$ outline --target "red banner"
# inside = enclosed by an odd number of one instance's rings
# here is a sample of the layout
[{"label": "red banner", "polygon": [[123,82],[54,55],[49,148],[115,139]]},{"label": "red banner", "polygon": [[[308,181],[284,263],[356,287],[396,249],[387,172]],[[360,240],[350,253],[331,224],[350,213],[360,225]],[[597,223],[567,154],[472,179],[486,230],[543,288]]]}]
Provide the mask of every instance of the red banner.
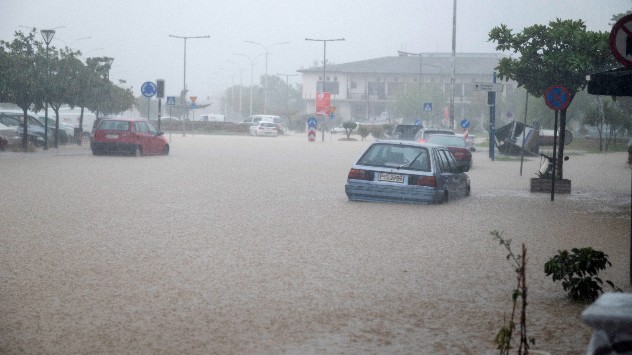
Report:
[{"label": "red banner", "polygon": [[316,95],[316,114],[325,115],[329,115],[330,111],[330,93],[328,92],[318,92]]}]

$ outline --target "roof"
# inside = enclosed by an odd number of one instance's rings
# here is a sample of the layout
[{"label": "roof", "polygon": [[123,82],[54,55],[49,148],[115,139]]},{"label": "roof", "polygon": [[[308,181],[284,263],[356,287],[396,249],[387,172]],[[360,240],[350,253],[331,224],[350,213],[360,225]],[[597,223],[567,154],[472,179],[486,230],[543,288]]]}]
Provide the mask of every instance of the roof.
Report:
[{"label": "roof", "polygon": [[[331,64],[326,66],[327,73],[373,73],[396,74],[418,74],[420,71],[420,57],[417,55],[405,55],[392,56],[365,60],[341,64]],[[457,53],[455,56],[455,72],[459,74],[471,74],[492,73],[497,66],[500,59],[507,56],[499,53]],[[431,74],[445,74],[450,72],[451,68],[451,53],[421,53],[421,65],[422,73]],[[298,72],[305,73],[317,73],[322,72],[322,66],[313,68],[298,70]]]}]

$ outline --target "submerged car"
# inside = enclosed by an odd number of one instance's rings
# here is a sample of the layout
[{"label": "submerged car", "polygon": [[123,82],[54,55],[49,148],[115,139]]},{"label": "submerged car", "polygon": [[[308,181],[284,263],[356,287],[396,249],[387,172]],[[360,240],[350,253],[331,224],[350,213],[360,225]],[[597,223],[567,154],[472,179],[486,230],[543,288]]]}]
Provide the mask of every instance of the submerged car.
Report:
[{"label": "submerged car", "polygon": [[348,174],[345,190],[348,199],[352,201],[363,201],[428,204],[433,203],[442,203],[451,200],[465,197],[470,195],[470,180],[464,170],[456,161],[447,147],[410,141],[379,141],[370,145],[357,162],[353,165]]},{"label": "submerged car", "polygon": [[100,119],[91,140],[91,149],[94,155],[99,155],[107,153],[125,153],[136,156],[147,155],[168,155],[170,147],[168,142],[161,131],[159,131],[150,122],[143,120],[118,118],[114,119]]},{"label": "submerged car", "polygon": [[275,137],[278,135],[277,126],[275,123],[260,121],[250,126],[249,131],[250,129],[250,135],[257,136],[271,136]]},{"label": "submerged car", "polygon": [[422,128],[422,129],[418,131],[415,135],[414,140],[419,142],[421,143],[425,143],[429,136],[435,134],[442,134],[455,135],[455,132],[451,130],[447,129],[437,128]]},{"label": "submerged car", "polygon": [[459,165],[464,168],[464,171],[469,171],[472,166],[472,155],[471,151],[467,148],[467,144],[464,138],[456,135],[437,134],[433,134],[428,137],[426,141],[428,143],[446,146],[456,160]]}]

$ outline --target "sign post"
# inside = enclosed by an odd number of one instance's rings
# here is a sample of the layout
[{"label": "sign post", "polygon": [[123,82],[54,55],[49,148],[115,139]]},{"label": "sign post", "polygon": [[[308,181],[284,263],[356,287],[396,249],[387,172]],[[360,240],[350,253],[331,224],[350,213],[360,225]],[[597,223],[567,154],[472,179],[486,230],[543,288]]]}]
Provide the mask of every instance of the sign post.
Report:
[{"label": "sign post", "polygon": [[552,162],[551,201],[554,201],[554,197],[556,174],[556,160],[558,121],[558,116],[559,110],[565,109],[570,103],[571,95],[567,88],[561,85],[554,85],[547,88],[544,95],[545,102],[549,108],[555,111],[554,128],[554,138]]},{"label": "sign post", "polygon": [[149,121],[150,117],[150,98],[155,95],[157,94],[157,88],[155,83],[148,81],[142,84],[141,88],[141,92],[147,99],[147,118]]},{"label": "sign post", "polygon": [[310,142],[314,142],[316,138],[316,128],[318,124],[317,120],[314,116],[310,116],[307,121],[308,129],[308,141]]}]

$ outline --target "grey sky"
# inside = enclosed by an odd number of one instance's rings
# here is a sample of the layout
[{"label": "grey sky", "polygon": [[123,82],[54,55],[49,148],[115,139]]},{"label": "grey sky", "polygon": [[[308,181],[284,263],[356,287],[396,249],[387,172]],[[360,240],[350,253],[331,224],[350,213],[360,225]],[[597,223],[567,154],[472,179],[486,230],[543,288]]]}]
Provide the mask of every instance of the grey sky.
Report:
[{"label": "grey sky", "polygon": [[[244,0],[209,1],[193,0],[179,2],[156,0],[112,0],[106,1],[80,0],[0,0],[0,40],[11,40],[16,30],[29,31],[21,26],[44,28],[65,27],[57,29],[55,46],[68,46],[83,51],[84,57],[107,56],[116,58],[109,77],[115,82],[124,78],[138,96],[142,82],[166,79],[166,95],[178,95],[183,86],[184,40],[168,36],[211,36],[207,39],[191,39],[187,41],[187,84],[191,95],[197,95],[203,101],[207,96],[240,81],[239,67],[243,68],[243,85],[250,85],[250,63],[247,58],[233,55],[236,51],[253,57],[264,52],[263,47],[243,41],[259,42],[266,46],[280,42],[290,43],[269,48],[268,73],[296,74],[296,70],[310,67],[316,61],[323,61],[323,43],[306,41],[306,37],[319,39],[346,38],[345,42],[330,42],[327,46],[327,61],[338,63],[395,55],[398,50],[414,52],[450,52],[452,31],[452,0],[324,0],[312,1],[278,0],[274,1]],[[459,0],[457,6],[457,52],[494,52],[494,44],[487,41],[490,28],[504,23],[516,31],[534,24],[545,24],[556,18],[585,20],[589,31],[610,31],[610,16],[632,8],[630,0]],[[254,83],[265,71],[265,56],[260,56],[254,67]],[[290,82],[300,81],[297,75]]]}]

